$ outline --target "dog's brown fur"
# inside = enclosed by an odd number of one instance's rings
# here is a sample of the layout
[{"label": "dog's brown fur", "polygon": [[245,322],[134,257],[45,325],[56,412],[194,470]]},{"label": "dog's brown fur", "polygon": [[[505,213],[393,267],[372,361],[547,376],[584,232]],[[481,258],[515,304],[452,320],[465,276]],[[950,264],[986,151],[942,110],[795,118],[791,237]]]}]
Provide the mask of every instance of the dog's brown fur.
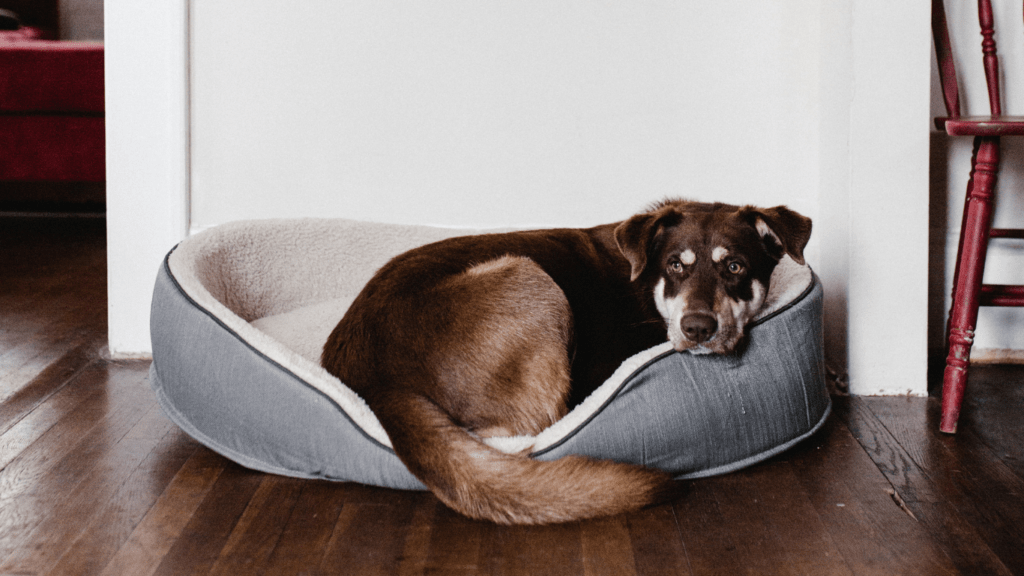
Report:
[{"label": "dog's brown fur", "polygon": [[[705,344],[713,352],[730,352],[742,335],[742,323],[754,316],[752,282],[766,290],[772,270],[785,251],[799,262],[810,232],[810,221],[784,207],[763,209],[667,200],[624,222],[587,229],[559,229],[453,238],[418,248],[394,258],[375,274],[329,337],[322,356],[323,366],[362,396],[380,420],[402,462],[449,507],[468,516],[503,523],[551,523],[619,513],[661,502],[677,491],[668,473],[643,467],[576,456],[545,462],[494,450],[479,439],[484,436],[535,435],[562,417],[568,409],[602,383],[625,358],[672,337],[677,350]],[[682,267],[676,264],[683,250],[708,252],[725,244],[743,263],[744,276],[719,269],[733,265],[702,257]],[[739,317],[727,339],[716,338],[709,315],[726,324]],[[666,321],[696,326],[666,332]],[[682,320],[658,312],[671,306],[682,314]]]}]

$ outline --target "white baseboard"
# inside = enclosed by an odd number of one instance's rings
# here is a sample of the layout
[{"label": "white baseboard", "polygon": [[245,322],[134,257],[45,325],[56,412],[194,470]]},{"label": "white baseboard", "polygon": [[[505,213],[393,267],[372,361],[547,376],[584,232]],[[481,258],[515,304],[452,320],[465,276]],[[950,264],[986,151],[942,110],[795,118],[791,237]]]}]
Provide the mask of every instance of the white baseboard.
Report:
[{"label": "white baseboard", "polygon": [[1024,364],[1024,350],[1016,349],[978,348],[973,348],[971,352],[970,362],[980,364]]}]

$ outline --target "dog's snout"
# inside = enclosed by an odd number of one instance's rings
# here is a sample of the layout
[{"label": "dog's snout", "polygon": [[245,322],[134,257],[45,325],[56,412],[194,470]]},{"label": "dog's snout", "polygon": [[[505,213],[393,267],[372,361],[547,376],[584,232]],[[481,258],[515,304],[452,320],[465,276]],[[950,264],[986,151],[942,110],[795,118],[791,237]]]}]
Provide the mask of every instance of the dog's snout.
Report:
[{"label": "dog's snout", "polygon": [[715,318],[711,315],[700,313],[686,314],[681,321],[681,330],[688,340],[697,343],[701,343],[710,339],[716,332],[718,328],[718,324]]}]

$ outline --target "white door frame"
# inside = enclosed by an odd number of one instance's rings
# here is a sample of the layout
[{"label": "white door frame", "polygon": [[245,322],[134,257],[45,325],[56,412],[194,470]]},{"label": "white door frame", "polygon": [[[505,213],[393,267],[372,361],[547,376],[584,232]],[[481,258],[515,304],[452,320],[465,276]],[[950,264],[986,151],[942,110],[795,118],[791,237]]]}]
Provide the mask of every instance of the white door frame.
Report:
[{"label": "white door frame", "polygon": [[188,233],[189,221],[189,50],[188,0],[105,0],[105,54],[107,173],[107,236],[109,348],[112,358],[147,357],[151,351],[148,317],[153,284],[163,256]]}]

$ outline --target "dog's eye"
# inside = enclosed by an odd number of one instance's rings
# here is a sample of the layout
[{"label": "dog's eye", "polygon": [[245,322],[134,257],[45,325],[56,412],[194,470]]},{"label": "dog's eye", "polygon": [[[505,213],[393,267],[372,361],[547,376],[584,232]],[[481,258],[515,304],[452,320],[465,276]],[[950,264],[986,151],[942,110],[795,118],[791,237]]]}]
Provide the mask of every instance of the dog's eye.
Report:
[{"label": "dog's eye", "polygon": [[669,263],[668,267],[669,271],[676,273],[682,273],[684,269],[683,265],[679,260],[674,260]]},{"label": "dog's eye", "polygon": [[743,266],[738,262],[733,261],[728,264],[728,269],[730,273],[735,274],[740,274],[743,270]]}]

